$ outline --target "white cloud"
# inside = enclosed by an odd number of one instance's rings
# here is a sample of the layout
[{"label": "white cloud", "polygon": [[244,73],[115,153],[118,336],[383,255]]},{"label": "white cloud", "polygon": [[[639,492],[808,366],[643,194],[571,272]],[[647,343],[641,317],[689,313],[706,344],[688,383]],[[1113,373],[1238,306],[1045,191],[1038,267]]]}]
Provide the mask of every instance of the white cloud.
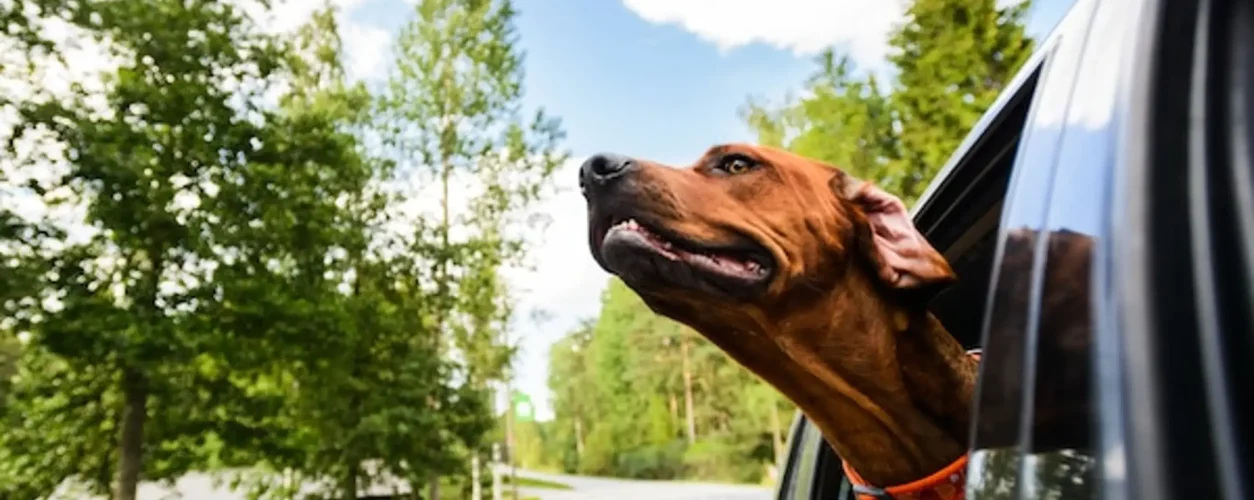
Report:
[{"label": "white cloud", "polygon": [[902,20],[905,10],[902,0],[776,0],[772,2],[757,0],[622,0],[625,6],[647,21],[657,24],[675,24],[724,50],[760,43],[791,51],[797,55],[811,55],[831,45],[840,45],[861,65],[876,65],[883,61],[887,51],[887,35],[894,25]]},{"label": "white cloud", "polygon": [[383,78],[391,57],[392,34],[380,27],[347,21],[347,18],[341,18],[340,30],[343,41],[343,49],[347,73],[350,78],[365,81],[377,81]]},{"label": "white cloud", "polygon": [[[776,0],[772,2],[760,0],[622,0],[623,5],[649,23],[676,25],[725,51],[753,44],[763,44],[790,51],[797,56],[813,55],[830,46],[837,46],[862,66],[873,71],[883,70],[889,50],[887,42],[890,32],[905,19],[908,0]],[[997,0],[1001,8],[1021,0]]]}]

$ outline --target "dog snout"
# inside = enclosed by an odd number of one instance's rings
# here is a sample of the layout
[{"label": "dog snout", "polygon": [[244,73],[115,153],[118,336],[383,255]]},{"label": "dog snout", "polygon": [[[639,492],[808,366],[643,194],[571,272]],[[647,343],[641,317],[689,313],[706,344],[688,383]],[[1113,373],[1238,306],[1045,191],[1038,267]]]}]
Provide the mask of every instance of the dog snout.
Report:
[{"label": "dog snout", "polygon": [[589,189],[605,186],[621,178],[635,169],[637,165],[632,159],[619,155],[603,153],[591,156],[582,165],[580,169],[580,186],[586,196]]}]

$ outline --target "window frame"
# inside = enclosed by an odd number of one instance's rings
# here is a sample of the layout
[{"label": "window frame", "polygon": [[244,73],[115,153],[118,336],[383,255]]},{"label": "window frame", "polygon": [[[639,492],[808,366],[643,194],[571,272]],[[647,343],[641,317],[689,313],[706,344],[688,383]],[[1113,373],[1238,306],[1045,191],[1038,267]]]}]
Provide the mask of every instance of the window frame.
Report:
[{"label": "window frame", "polygon": [[[1120,362],[1099,382],[1110,391],[1124,395],[1109,404],[1122,412],[1122,419],[1103,427],[1116,436],[1105,444],[1126,448],[1125,480],[1110,486],[1111,498],[1165,499],[1186,497],[1236,499],[1251,495],[1250,431],[1240,424],[1250,416],[1250,396],[1235,389],[1236,378],[1248,378],[1251,359],[1249,328],[1254,307],[1249,279],[1254,261],[1250,222],[1254,217],[1254,193],[1250,185],[1250,102],[1239,108],[1231,98],[1249,95],[1253,86],[1249,41],[1254,40],[1254,9],[1233,0],[1162,0],[1149,2],[1150,14],[1138,33],[1144,64],[1136,65],[1127,120],[1131,124],[1118,174],[1111,230],[1116,236],[1106,250],[1111,256],[1106,284],[1112,289],[1106,321]],[[1233,80],[1235,66],[1244,80]],[[1232,376],[1243,369],[1245,377]]]}]

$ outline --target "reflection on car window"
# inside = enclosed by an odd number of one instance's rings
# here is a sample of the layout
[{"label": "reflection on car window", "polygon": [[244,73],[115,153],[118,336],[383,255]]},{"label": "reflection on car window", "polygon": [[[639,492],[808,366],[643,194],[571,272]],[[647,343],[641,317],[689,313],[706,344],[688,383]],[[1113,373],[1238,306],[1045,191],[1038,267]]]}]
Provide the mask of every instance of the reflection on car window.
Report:
[{"label": "reflection on car window", "polygon": [[[1046,221],[1057,200],[1056,167],[1070,129],[1063,125],[1076,91],[1075,78],[1083,69],[1084,40],[1096,2],[1078,2],[1041,50],[1048,51],[1007,195],[984,340],[984,357],[977,398],[968,492],[973,500],[1021,498],[1088,498],[1090,455],[1084,452],[1089,440],[1088,387],[1074,388],[1088,379],[1089,316],[1073,315],[1074,304],[1087,302],[1091,240],[1080,234],[1050,232]],[[1078,400],[1084,402],[1078,406],[1068,403]]]},{"label": "reflection on car window", "polygon": [[1094,498],[1096,482],[1093,454],[1093,409],[1091,391],[1092,320],[1090,291],[1093,239],[1088,235],[1065,230],[1047,232],[1048,237],[1038,314],[1036,342],[1029,344],[1030,362],[1035,368],[1031,405],[1031,423],[1026,432],[1026,455],[1023,460],[1022,489],[1025,498],[1056,498],[1077,499]]}]

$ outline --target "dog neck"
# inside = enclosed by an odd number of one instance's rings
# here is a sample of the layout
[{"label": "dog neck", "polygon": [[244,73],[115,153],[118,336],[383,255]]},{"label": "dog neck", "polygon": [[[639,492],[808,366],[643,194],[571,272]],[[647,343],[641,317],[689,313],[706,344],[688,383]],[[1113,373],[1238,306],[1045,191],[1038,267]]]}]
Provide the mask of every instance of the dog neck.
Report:
[{"label": "dog neck", "polygon": [[921,307],[905,307],[877,292],[870,277],[854,272],[843,275],[838,286],[793,287],[799,291],[780,298],[778,307],[747,307],[737,304],[716,308],[699,301],[673,300],[665,295],[641,294],[656,313],[685,322],[794,402],[823,435],[830,445],[865,481],[884,487],[908,483],[931,475],[963,456],[967,448],[971,403],[977,364],[933,316]]},{"label": "dog neck", "polygon": [[814,297],[823,304],[811,304],[805,317],[792,316],[768,320],[778,348],[810,378],[807,382],[779,385],[793,399],[839,454],[863,479],[880,486],[898,485],[926,477],[965,455],[977,364],[933,315],[920,308],[906,308],[868,291],[873,287],[844,285],[825,297]]}]

